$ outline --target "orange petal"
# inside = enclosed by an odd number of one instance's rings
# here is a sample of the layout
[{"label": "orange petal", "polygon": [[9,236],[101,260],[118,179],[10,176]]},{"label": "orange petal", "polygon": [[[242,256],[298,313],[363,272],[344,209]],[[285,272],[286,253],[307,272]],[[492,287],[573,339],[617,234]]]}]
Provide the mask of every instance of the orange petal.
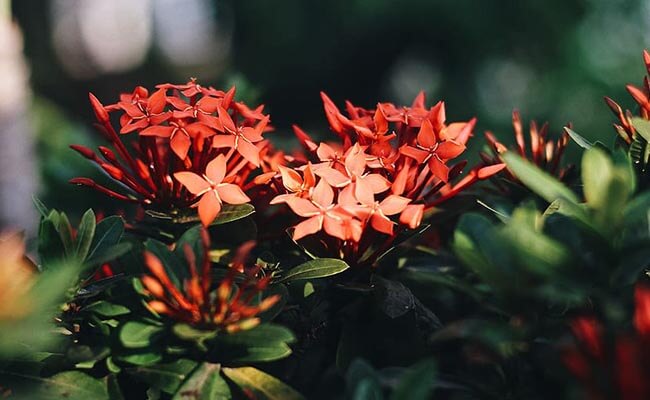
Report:
[{"label": "orange petal", "polygon": [[231,135],[215,135],[212,139],[212,146],[216,148],[231,148],[235,146],[235,136]]},{"label": "orange petal", "polygon": [[401,196],[393,195],[388,195],[380,204],[380,208],[385,215],[394,215],[402,212],[406,207],[411,200],[407,198]]},{"label": "orange petal", "polygon": [[393,234],[393,229],[394,223],[389,219],[385,216],[380,213],[374,213],[371,219],[371,226],[377,231],[391,235]]},{"label": "orange petal", "polygon": [[406,206],[403,212],[401,213],[399,221],[403,224],[408,226],[410,229],[414,229],[418,227],[421,223],[424,211],[424,204],[411,204]]},{"label": "orange petal", "polygon": [[321,230],[322,226],[322,216],[314,216],[302,222],[295,226],[293,235],[293,239],[297,241],[298,240],[306,236],[316,233]]},{"label": "orange petal", "polygon": [[221,209],[221,203],[214,190],[210,190],[204,194],[199,202],[198,211],[200,219],[203,225],[207,227],[212,223],[219,213]]},{"label": "orange petal", "polygon": [[217,190],[220,198],[225,202],[229,204],[242,204],[250,202],[250,198],[243,192],[239,186],[232,184],[221,184],[217,186]]},{"label": "orange petal", "polygon": [[305,217],[310,217],[315,215],[319,213],[319,209],[309,200],[292,196],[286,200],[287,205],[291,208],[293,212],[300,216]]},{"label": "orange petal", "polygon": [[351,182],[349,177],[348,177],[339,171],[333,168],[329,167],[319,168],[315,173],[328,183],[330,185],[337,188],[343,187],[347,185]]},{"label": "orange petal", "polygon": [[226,173],[226,160],[224,155],[219,155],[210,161],[206,167],[206,175],[214,184],[218,184],[222,182]]},{"label": "orange petal", "polygon": [[349,151],[345,159],[345,167],[350,173],[355,175],[360,176],[365,172],[366,162],[366,155],[358,144],[355,144]]},{"label": "orange petal", "polygon": [[204,179],[198,175],[192,172],[186,171],[181,172],[174,173],[174,178],[176,179],[184,186],[193,194],[197,195],[201,193],[210,188],[210,184]]},{"label": "orange petal", "polygon": [[479,169],[477,175],[479,179],[486,179],[496,174],[502,170],[506,167],[506,164],[501,163],[503,164],[498,164],[484,167]]},{"label": "orange petal", "polygon": [[369,187],[372,192],[376,194],[381,193],[387,190],[391,187],[391,183],[387,179],[382,176],[378,174],[369,174],[361,178],[358,178],[358,180],[363,180],[365,184]]},{"label": "orange petal", "polygon": [[253,144],[245,140],[239,140],[237,147],[237,151],[247,160],[255,166],[259,166],[260,164],[259,152],[260,152],[259,148]]},{"label": "orange petal", "polygon": [[282,166],[278,166],[282,177],[282,181],[285,188],[291,192],[296,192],[300,190],[303,184],[303,180],[299,173],[292,169]]},{"label": "orange petal", "polygon": [[327,207],[333,203],[334,196],[334,192],[330,185],[323,179],[315,186],[312,196],[312,199],[318,204],[324,207]]},{"label": "orange petal", "polygon": [[199,122],[186,125],[185,129],[192,138],[202,137],[204,138],[212,136],[216,134],[216,132],[206,125]]},{"label": "orange petal", "polygon": [[331,236],[338,238],[342,240],[346,240],[348,236],[344,227],[342,223],[342,220],[333,218],[325,217],[323,223],[323,227],[325,232]]},{"label": "orange petal", "polygon": [[406,145],[405,145],[400,148],[400,152],[406,156],[414,159],[420,164],[424,162],[430,153],[426,151],[419,149]]},{"label": "orange petal", "polygon": [[234,134],[238,133],[237,132],[237,127],[236,127],[234,122],[231,117],[226,110],[222,107],[218,107],[218,115],[221,123],[223,124],[224,128]]}]

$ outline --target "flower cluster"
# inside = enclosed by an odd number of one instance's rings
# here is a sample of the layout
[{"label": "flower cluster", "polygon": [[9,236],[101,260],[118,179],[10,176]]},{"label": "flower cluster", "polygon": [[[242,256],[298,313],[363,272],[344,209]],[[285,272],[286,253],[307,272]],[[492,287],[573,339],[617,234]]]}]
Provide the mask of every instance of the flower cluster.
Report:
[{"label": "flower cluster", "polygon": [[260,321],[257,315],[273,306],[279,299],[278,295],[274,295],[257,302],[257,297],[268,285],[270,276],[257,279],[258,267],[245,272],[244,282],[235,283],[235,278],[240,271],[235,267],[230,268],[217,286],[213,288],[211,265],[208,254],[209,240],[207,232],[202,229],[201,238],[203,249],[203,258],[197,262],[196,256],[188,245],[184,249],[190,277],[184,282],[182,288],[177,287],[167,273],[164,265],[153,253],[145,252],[145,264],[150,274],[142,277],[141,281],[153,299],[148,302],[148,306],[159,314],[165,315],[178,322],[183,322],[199,328],[222,329],[230,333],[255,327]]},{"label": "flower cluster", "polygon": [[[206,226],[217,216],[223,202],[237,205],[250,200],[242,193],[254,184],[251,178],[261,165],[261,155],[269,144],[262,135],[269,130],[269,116],[263,113],[263,105],[251,110],[245,103],[234,101],[235,87],[225,92],[210,87],[206,88],[192,80],[184,85],[161,84],[153,94],[143,87],[138,87],[131,93],[121,95],[119,102],[104,107],[91,93],[90,100],[100,128],[114,149],[100,145],[98,153],[77,144],[71,147],[96,164],[113,180],[120,184],[120,190],[113,190],[88,178],[73,178],[72,183],[91,187],[117,199],[139,204],[150,210],[164,212],[182,210],[198,204],[201,220]],[[112,112],[119,114],[119,130],[114,129],[110,116]],[[198,179],[203,179],[205,185],[199,185]]]},{"label": "flower cluster", "polygon": [[[521,156],[545,171],[563,181],[570,180],[574,165],[562,165],[562,159],[566,148],[569,142],[569,135],[565,131],[555,142],[548,137],[548,123],[544,123],[540,128],[534,120],[529,123],[529,143],[527,147],[523,126],[519,112],[515,110],[512,115],[512,121],[516,146],[512,150],[517,152]],[[492,132],[488,131],[485,135],[489,148],[489,152],[481,152],[480,155],[486,166],[503,163],[502,154],[510,149],[501,143]],[[507,168],[501,176],[510,181],[519,183],[519,180]],[[495,181],[495,185],[501,190],[508,191],[502,185]]]},{"label": "flower cluster", "polygon": [[[503,168],[502,164],[473,169],[465,178],[454,184],[467,162],[456,160],[465,150],[476,121],[446,124],[444,102],[426,108],[423,92],[417,96],[411,107],[398,107],[390,103],[379,103],[375,109],[365,109],[346,102],[347,115],[343,114],[327,95],[322,94],[325,112],[330,128],[341,140],[337,143],[325,142],[318,144],[305,132],[294,126],[297,137],[310,154],[312,161],[294,162],[293,168],[280,166],[281,183],[280,194],[271,202],[287,204],[295,214],[305,219],[294,227],[293,234],[294,241],[322,231],[327,237],[323,241],[330,241],[329,249],[338,251],[337,255],[353,263],[365,262],[373,263],[377,255],[391,245],[397,233],[393,217],[399,221],[399,229],[418,227],[426,211],[456,195],[480,179],[488,178]],[[383,244],[372,252],[368,249],[380,239]],[[388,236],[384,240],[376,235]]]},{"label": "flower cluster", "polygon": [[611,393],[612,398],[629,400],[650,398],[650,384],[647,379],[647,372],[650,368],[650,287],[645,283],[639,283],[635,290],[635,298],[636,308],[633,320],[636,334],[620,334],[613,338],[612,342],[606,337],[604,328],[596,318],[587,316],[574,319],[571,324],[572,331],[578,344],[564,350],[563,360],[567,368],[582,384],[589,398],[597,399],[606,398],[602,393]]},{"label": "flower cluster", "polygon": [[[650,120],[650,53],[644,49],[643,56],[647,74],[644,78],[642,89],[632,85],[627,85],[626,88],[637,104],[639,108],[639,116],[644,119]],[[635,140],[636,134],[636,130],[632,123],[633,114],[628,110],[624,111],[615,101],[608,97],[604,97],[607,104],[617,118],[619,122],[614,124],[614,128],[625,143],[630,144]]]}]

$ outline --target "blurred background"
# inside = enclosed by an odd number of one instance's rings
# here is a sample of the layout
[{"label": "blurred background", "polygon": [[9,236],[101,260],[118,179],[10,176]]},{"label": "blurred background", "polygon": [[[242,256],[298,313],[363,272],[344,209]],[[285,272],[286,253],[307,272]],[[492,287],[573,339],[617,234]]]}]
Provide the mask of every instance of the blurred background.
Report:
[{"label": "blurred background", "polygon": [[517,107],[525,120],[549,121],[556,135],[569,120],[581,135],[610,144],[613,140],[612,117],[601,98],[606,94],[629,108],[632,104],[623,87],[627,83],[639,84],[644,74],[641,52],[650,41],[650,2],[643,0],[340,0],[322,1],[114,0],[101,2],[77,0],[0,0],[0,69],[4,80],[0,92],[0,225],[34,230],[37,219],[30,202],[33,191],[49,206],[78,211],[88,207],[102,208],[103,198],[65,183],[70,177],[94,174],[85,160],[67,148],[70,143],[99,144],[99,135],[92,130],[92,114],[86,99],[90,90],[106,104],[115,101],[120,92],[130,92],[136,84],[149,87],[162,82],[182,83],[195,76],[202,83],[226,88],[236,83],[240,100],[266,104],[277,132],[272,136],[280,147],[292,147],[290,124],[298,123],[310,132],[327,132],[318,91],[325,90],[340,105],[346,98],[359,105],[372,107],[378,100],[409,104],[418,91],[425,90],[430,103],[444,98],[449,120],[464,120],[478,116],[477,136],[490,129],[507,142],[511,136],[511,111]]}]

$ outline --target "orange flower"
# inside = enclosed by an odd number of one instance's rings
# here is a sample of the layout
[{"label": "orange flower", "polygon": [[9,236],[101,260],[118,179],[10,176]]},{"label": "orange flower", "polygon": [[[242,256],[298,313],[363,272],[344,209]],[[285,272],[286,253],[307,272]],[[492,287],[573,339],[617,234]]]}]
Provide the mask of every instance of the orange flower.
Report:
[{"label": "orange flower", "polygon": [[234,279],[238,272],[236,268],[230,268],[225,276],[213,291],[211,265],[208,255],[209,239],[206,231],[202,230],[201,234],[204,256],[198,269],[195,255],[187,244],[184,250],[190,277],[183,283],[182,288],[177,288],[167,274],[165,267],[153,253],[145,252],[145,264],[149,273],[140,279],[152,298],[147,305],[158,314],[165,315],[177,321],[208,329],[223,329],[229,332],[252,328],[260,322],[256,316],[272,307],[279,299],[278,295],[269,296],[255,305],[254,300],[268,285],[270,277],[258,279],[256,276],[259,271],[257,267],[249,270],[244,281],[236,285]]},{"label": "orange flower", "polygon": [[221,209],[223,201],[229,204],[243,204],[249,202],[250,198],[244,194],[240,187],[236,185],[222,182],[226,173],[226,161],[224,155],[219,155],[207,165],[205,172],[202,177],[192,172],[179,172],[174,174],[174,177],[186,187],[191,193],[200,198],[198,205],[198,210],[201,221],[204,226],[208,226],[217,216]]}]

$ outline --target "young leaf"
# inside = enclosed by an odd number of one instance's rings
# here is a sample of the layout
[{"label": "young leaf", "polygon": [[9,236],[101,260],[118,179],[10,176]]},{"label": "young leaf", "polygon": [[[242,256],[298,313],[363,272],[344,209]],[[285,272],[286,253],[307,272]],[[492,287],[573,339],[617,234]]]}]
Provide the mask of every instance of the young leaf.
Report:
[{"label": "young leaf", "polygon": [[564,128],[564,129],[573,141],[577,144],[584,149],[589,149],[594,145],[586,139],[571,129],[567,127]]},{"label": "young leaf", "polygon": [[241,388],[250,390],[257,394],[261,395],[260,399],[275,400],[302,400],[303,396],[293,389],[276,378],[252,367],[243,367],[239,368],[221,368],[227,377]]},{"label": "young leaf", "polygon": [[349,265],[342,260],[329,258],[317,258],[306,262],[290,270],[286,274],[279,282],[284,282],[308,279],[313,279],[331,276],[338,274],[348,269]]},{"label": "young leaf", "polygon": [[531,190],[550,203],[559,198],[563,198],[575,204],[579,203],[579,199],[574,193],[555,178],[549,174],[543,171],[530,162],[523,159],[512,152],[507,152],[502,155],[508,167],[517,177],[526,186]]},{"label": "young leaf", "polygon": [[648,121],[642,118],[638,117],[633,117],[631,120],[632,124],[637,132],[638,133],[648,142],[650,142],[650,121]]},{"label": "young leaf", "polygon": [[85,260],[87,256],[95,233],[96,225],[96,218],[92,209],[88,209],[83,215],[80,223],[76,238],[76,246],[74,254],[78,260]]}]

